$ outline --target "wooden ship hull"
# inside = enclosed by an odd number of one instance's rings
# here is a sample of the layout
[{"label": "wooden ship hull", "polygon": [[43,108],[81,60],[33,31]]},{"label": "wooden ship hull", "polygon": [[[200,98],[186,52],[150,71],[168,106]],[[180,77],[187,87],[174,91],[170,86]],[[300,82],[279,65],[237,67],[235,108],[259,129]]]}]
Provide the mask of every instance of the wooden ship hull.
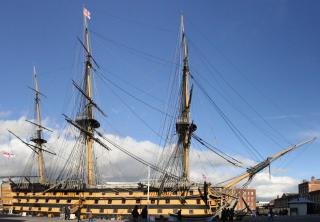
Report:
[{"label": "wooden ship hull", "polygon": [[139,206],[140,211],[144,206],[148,206],[148,211],[149,215],[158,216],[167,216],[170,214],[174,214],[181,210],[182,215],[213,215],[212,211],[218,207],[218,200],[206,200],[204,187],[192,187],[186,192],[164,192],[159,196],[157,190],[150,189],[149,195],[146,187],[139,187],[139,184],[125,184],[113,185],[115,184],[85,189],[81,191],[69,191],[56,189],[55,191],[44,192],[45,190],[38,190],[33,192],[31,189],[17,189],[13,188],[13,212],[18,213],[26,212],[27,214],[37,215],[58,216],[65,211],[65,207],[81,207],[81,215],[85,217],[87,209],[90,209],[94,217],[106,217],[127,218],[131,216],[131,213],[135,206]]}]

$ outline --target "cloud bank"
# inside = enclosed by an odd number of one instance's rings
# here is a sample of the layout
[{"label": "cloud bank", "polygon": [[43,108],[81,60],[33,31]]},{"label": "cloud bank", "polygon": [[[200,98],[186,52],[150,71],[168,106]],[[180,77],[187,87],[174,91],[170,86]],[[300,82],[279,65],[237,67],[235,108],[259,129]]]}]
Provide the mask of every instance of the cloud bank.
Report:
[{"label": "cloud bank", "polygon": [[[28,161],[32,161],[32,151],[17,139],[8,134],[7,129],[10,129],[22,138],[30,138],[34,128],[29,124],[24,121],[25,117],[14,120],[0,120],[0,151],[8,151],[15,154],[15,158],[7,158],[0,155],[0,176],[11,175],[20,175],[23,171]],[[147,176],[147,167],[116,149],[111,147],[112,151],[108,151],[96,145],[95,150],[95,156],[98,163],[99,174],[101,177],[102,181],[139,181],[146,180]],[[192,149],[190,154],[191,178],[195,181],[202,182],[204,175],[213,185],[240,174],[243,170],[236,169],[211,152],[206,150],[200,150]],[[46,135],[48,142],[47,148],[54,151],[58,154],[57,157],[51,157],[46,155],[47,171],[55,171],[54,175],[58,175],[73,148],[74,139],[77,134],[76,130],[64,130],[56,129],[54,134]],[[285,192],[291,192],[295,191],[299,181],[294,178],[286,176],[272,176],[270,181],[268,172],[260,172],[253,180],[249,187],[257,189],[257,193],[258,199],[271,199]],[[126,148],[131,152],[151,163],[156,164],[160,155],[164,149],[149,141],[138,141],[130,137],[120,137],[116,135],[106,134],[105,136],[121,146]],[[239,156],[237,158],[247,165],[253,165],[255,161]],[[56,126],[58,125],[45,120],[49,125]],[[280,169],[278,173],[284,173],[286,169]]]}]

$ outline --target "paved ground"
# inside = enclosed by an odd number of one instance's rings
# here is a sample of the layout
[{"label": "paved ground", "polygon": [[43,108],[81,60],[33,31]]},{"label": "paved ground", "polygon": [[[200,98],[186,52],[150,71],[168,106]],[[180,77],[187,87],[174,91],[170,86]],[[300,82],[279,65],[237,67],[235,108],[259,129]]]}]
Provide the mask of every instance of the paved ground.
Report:
[{"label": "paved ground", "polygon": [[320,222],[320,215],[316,215],[318,216],[298,216],[292,217],[288,216],[274,217],[273,220],[269,220],[271,219],[265,216],[266,217],[261,216],[263,217],[249,218],[251,219],[247,218],[242,221],[249,222],[260,222],[267,221],[284,222]]},{"label": "paved ground", "polygon": [[[66,220],[61,220],[58,218],[35,217],[6,217],[0,216],[0,222],[61,222]],[[316,216],[312,216],[296,217],[275,217],[272,221],[279,222],[320,222],[320,215]],[[271,221],[269,218],[265,217],[259,217],[255,218],[247,218],[242,221],[246,222],[256,222]],[[94,222],[105,222],[108,220],[94,220]],[[87,222],[87,220],[82,220],[83,222]],[[74,222],[77,220],[69,220]],[[113,221],[111,222],[115,222],[117,221]]]}]

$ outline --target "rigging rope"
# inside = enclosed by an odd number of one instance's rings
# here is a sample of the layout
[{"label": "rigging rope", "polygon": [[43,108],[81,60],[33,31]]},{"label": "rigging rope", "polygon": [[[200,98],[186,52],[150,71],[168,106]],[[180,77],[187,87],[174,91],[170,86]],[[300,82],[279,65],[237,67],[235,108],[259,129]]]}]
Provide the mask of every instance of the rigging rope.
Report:
[{"label": "rigging rope", "polygon": [[[225,96],[225,93],[223,93],[220,91],[215,87],[207,80],[205,78],[205,80],[220,96],[232,107],[244,117],[245,117],[246,120],[256,128],[265,136],[271,140],[273,142],[280,147],[282,147],[282,145],[276,140],[271,136],[273,136],[270,132],[256,124],[255,123],[252,118],[251,118],[244,112],[240,109],[236,107],[234,102],[233,102]],[[197,73],[200,78],[201,75],[197,72],[193,71],[193,73]]]},{"label": "rigging rope", "polygon": [[121,87],[120,86],[109,79],[100,71],[96,71],[96,73],[100,76],[101,80],[103,80],[106,84],[107,82],[109,83],[115,87],[120,90],[127,95],[139,102],[143,104],[151,109],[169,117],[173,118],[173,116],[167,113],[152,105],[142,100],[135,96],[131,93]]},{"label": "rigging rope", "polygon": [[146,166],[148,166],[152,169],[162,173],[163,174],[167,176],[172,178],[173,179],[178,179],[178,177],[177,176],[167,172],[165,169],[162,169],[157,166],[152,164],[148,162],[136,155],[130,152],[126,149],[118,144],[109,139],[101,133],[99,131],[95,130],[95,131],[99,136],[110,144],[114,147],[126,154],[130,156],[132,158],[145,165]]},{"label": "rigging rope", "polygon": [[227,86],[244,102],[260,119],[274,132],[282,139],[287,143],[291,145],[293,144],[281,133],[281,132],[276,129],[259,113],[243,96],[227,81],[219,70],[207,59],[204,55],[195,45],[191,40],[190,42],[193,46],[198,51],[200,55],[209,67],[210,68],[216,73],[218,74],[218,75]]},{"label": "rigging rope", "polygon": [[202,86],[194,77],[194,76],[190,74],[190,77],[203,93],[207,98],[227,125],[239,140],[244,146],[249,148],[253,155],[260,157],[262,159],[263,159],[262,155],[259,152],[248,140],[241,132],[232,122],[221,109]]},{"label": "rigging rope", "polygon": [[237,167],[244,168],[242,165],[243,163],[236,159],[223,152],[223,151],[216,147],[212,145],[205,141],[201,138],[195,134],[193,134],[192,137],[202,145],[211,151],[231,164]]}]

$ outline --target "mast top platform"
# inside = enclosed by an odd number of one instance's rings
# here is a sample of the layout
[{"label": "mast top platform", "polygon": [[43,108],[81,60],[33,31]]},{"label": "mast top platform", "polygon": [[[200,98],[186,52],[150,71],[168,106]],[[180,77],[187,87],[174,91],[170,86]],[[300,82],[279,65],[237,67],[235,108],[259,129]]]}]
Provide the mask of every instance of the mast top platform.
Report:
[{"label": "mast top platform", "polygon": [[81,116],[77,118],[76,118],[75,122],[79,125],[84,128],[88,128],[89,127],[95,129],[95,128],[99,128],[100,126],[100,125],[99,121],[93,118],[90,118],[85,116]]}]

